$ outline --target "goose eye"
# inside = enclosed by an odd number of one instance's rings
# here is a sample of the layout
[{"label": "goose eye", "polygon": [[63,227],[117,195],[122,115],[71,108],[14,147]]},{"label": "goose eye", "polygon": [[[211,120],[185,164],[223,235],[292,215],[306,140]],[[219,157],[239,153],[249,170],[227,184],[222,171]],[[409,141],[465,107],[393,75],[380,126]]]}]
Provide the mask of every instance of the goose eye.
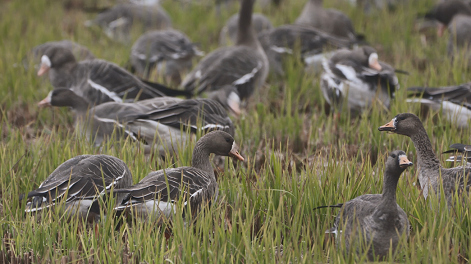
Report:
[{"label": "goose eye", "polygon": [[400,117],[400,120],[405,120],[405,117]]},{"label": "goose eye", "polygon": [[230,143],[231,140],[228,138],[227,138],[224,140],[228,143]]},{"label": "goose eye", "polygon": [[393,158],[394,158],[398,157],[394,154],[391,154],[392,159]]}]

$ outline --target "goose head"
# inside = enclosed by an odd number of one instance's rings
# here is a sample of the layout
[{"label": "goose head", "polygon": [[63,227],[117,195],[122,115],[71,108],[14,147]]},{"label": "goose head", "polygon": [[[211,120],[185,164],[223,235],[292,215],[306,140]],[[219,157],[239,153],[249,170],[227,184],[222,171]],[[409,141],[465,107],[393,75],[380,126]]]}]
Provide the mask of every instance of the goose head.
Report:
[{"label": "goose head", "polygon": [[439,22],[437,33],[439,37],[441,37],[449,24],[453,19],[454,15],[460,14],[471,15],[471,7],[467,5],[464,1],[456,0],[451,0],[447,1],[443,1],[435,6],[432,10],[425,14],[425,18],[435,20]]},{"label": "goose head", "polygon": [[411,113],[403,113],[399,114],[386,124],[378,128],[379,131],[385,131],[398,134],[404,135],[410,137],[424,130],[423,124],[417,116]]},{"label": "goose head", "polygon": [[406,154],[404,151],[400,150],[396,150],[389,153],[386,163],[386,166],[387,170],[397,171],[401,173],[407,168],[413,165],[413,163],[408,159]]},{"label": "goose head", "polygon": [[202,147],[206,149],[211,153],[223,156],[228,156],[242,161],[245,159],[238,153],[238,147],[233,137],[229,134],[223,131],[217,130],[209,133],[204,136],[197,142],[197,146],[195,148],[195,152]]},{"label": "goose head", "polygon": [[48,93],[47,97],[38,103],[38,106],[43,107],[47,106],[64,107],[73,107],[71,108],[77,107],[78,104],[86,103],[84,99],[77,95],[72,91],[68,89],[56,89]]},{"label": "goose head", "polygon": [[378,59],[378,55],[375,49],[371,47],[367,46],[364,46],[359,49],[362,53],[363,57],[367,59],[367,63],[366,63],[369,67],[378,71],[382,71],[382,67],[379,63]]},{"label": "goose head", "polygon": [[41,76],[45,74],[52,68],[59,68],[69,63],[75,63],[76,61],[75,57],[71,51],[63,47],[54,46],[45,50],[44,54],[42,55],[41,60],[40,68],[37,73],[38,76]]}]

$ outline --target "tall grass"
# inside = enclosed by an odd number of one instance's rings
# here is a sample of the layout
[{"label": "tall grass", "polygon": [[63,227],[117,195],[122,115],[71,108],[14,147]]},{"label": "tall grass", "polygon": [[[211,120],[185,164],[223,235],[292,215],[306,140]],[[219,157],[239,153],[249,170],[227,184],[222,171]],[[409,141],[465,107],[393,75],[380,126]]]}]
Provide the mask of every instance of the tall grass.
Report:
[{"label": "tall grass", "polygon": [[[287,58],[284,77],[271,76],[263,89],[257,93],[242,116],[237,121],[236,141],[240,146],[246,162],[238,164],[226,159],[224,170],[218,173],[220,199],[189,225],[188,220],[177,214],[171,224],[172,235],[166,239],[170,223],[161,226],[107,215],[96,228],[76,220],[68,220],[58,211],[45,211],[37,215],[24,214],[25,204],[19,201],[18,195],[34,189],[62,162],[77,155],[102,153],[115,156],[125,161],[131,169],[135,184],[151,171],[173,166],[190,166],[193,142],[173,159],[160,160],[154,156],[146,157],[130,142],[110,142],[100,150],[73,133],[71,114],[65,109],[38,109],[36,105],[52,88],[48,81],[37,77],[33,70],[25,71],[20,64],[29,49],[45,41],[69,39],[89,47],[96,56],[123,65],[127,62],[131,44],[127,45],[113,42],[98,30],[85,28],[82,22],[93,17],[78,10],[64,10],[60,1],[23,1],[13,0],[0,3],[0,118],[1,122],[0,175],[0,229],[3,239],[0,250],[8,260],[31,258],[37,262],[46,261],[101,262],[196,263],[313,262],[350,263],[364,260],[366,256],[342,255],[323,233],[333,225],[336,209],[313,210],[316,206],[341,203],[365,193],[381,193],[385,158],[389,150],[404,149],[413,162],[416,158],[415,149],[409,138],[377,132],[377,128],[402,111],[420,114],[437,154],[456,142],[470,143],[470,129],[458,130],[438,112],[423,112],[418,106],[405,103],[406,87],[416,85],[450,85],[469,81],[463,58],[452,61],[446,56],[446,38],[438,39],[431,33],[425,46],[414,28],[415,15],[428,9],[435,1],[406,1],[393,12],[383,10],[368,15],[342,1],[325,1],[326,6],[341,9],[352,18],[355,26],[379,52],[381,59],[411,73],[399,76],[401,86],[389,111],[376,107],[368,114],[355,120],[343,115],[337,123],[326,111],[325,102],[319,88],[319,75],[305,72],[301,61],[295,58]],[[411,237],[402,239],[397,254],[388,257],[389,262],[424,263],[467,262],[471,248],[469,238],[471,221],[468,206],[459,206],[447,211],[444,201],[433,195],[425,202],[417,185],[417,174],[414,166],[402,175],[397,192],[398,203],[408,215],[411,225]],[[175,1],[164,1],[163,5],[172,17],[175,28],[184,32],[207,52],[216,48],[219,32],[227,18],[237,11],[237,5],[229,6],[218,13],[207,4],[188,4],[183,8]],[[257,6],[256,11],[266,14],[275,25],[293,22],[306,1],[283,1],[279,8]],[[446,157],[438,156],[444,165]],[[135,32],[133,41],[140,35]]]}]

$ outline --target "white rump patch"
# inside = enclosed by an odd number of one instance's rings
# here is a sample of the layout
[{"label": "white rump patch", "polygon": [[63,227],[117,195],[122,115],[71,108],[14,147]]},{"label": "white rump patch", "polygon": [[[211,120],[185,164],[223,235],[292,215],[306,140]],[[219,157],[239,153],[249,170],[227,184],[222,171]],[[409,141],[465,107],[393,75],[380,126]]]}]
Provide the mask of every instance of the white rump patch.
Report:
[{"label": "white rump patch", "polygon": [[356,83],[360,83],[362,81],[358,79],[357,76],[355,69],[349,66],[344,65],[340,64],[336,64],[335,67],[341,71],[346,78],[347,80],[352,81]]},{"label": "white rump patch", "polygon": [[116,102],[122,103],[122,100],[116,93],[112,92],[105,87],[102,86],[96,83],[89,79],[88,78],[88,82],[92,88],[96,89],[105,94],[109,97]]},{"label": "white rump patch", "polygon": [[196,75],[194,75],[196,79],[200,79],[202,76],[201,70],[199,70],[194,74]]},{"label": "white rump patch", "polygon": [[291,54],[293,53],[292,49],[287,48],[285,47],[271,46],[270,49],[276,52],[281,54],[286,53]]},{"label": "white rump patch", "polygon": [[121,17],[113,21],[108,24],[109,28],[111,28],[111,29],[119,27],[124,25],[128,23],[128,19],[124,18],[125,17]]},{"label": "white rump patch", "polygon": [[250,73],[244,75],[240,78],[232,83],[234,84],[232,85],[240,85],[246,83],[255,76],[256,73],[261,69],[262,65],[262,64],[259,60],[257,63],[257,67],[253,69]]},{"label": "white rump patch", "polygon": [[41,64],[48,66],[50,69],[51,65],[52,65],[50,60],[48,56],[47,55],[43,55],[41,58]]}]

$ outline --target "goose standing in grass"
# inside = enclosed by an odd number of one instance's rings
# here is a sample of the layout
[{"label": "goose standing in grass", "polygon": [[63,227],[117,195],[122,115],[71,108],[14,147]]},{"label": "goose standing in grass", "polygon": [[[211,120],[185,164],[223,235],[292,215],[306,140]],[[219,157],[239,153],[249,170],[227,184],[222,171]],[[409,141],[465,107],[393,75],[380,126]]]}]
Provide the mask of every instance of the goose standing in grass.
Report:
[{"label": "goose standing in grass", "polygon": [[[229,18],[225,25],[222,29],[220,33],[219,42],[220,46],[226,46],[229,38],[230,43],[236,43],[237,39],[238,31],[239,18],[239,14],[235,14]],[[271,21],[267,17],[263,15],[255,12],[252,16],[252,26],[255,34],[259,34],[261,32],[265,30],[269,30],[273,28]]]},{"label": "goose standing in grass", "polygon": [[70,89],[90,103],[95,104],[99,104],[110,101],[119,102],[123,102],[123,98],[130,99],[147,99],[164,96],[176,96],[180,95],[187,96],[189,92],[180,91],[171,89],[159,84],[153,84],[142,81],[132,74],[115,64],[104,60],[95,59],[78,62],[70,50],[60,47],[55,46],[46,50],[41,58],[41,66],[37,74],[41,76],[48,73],[51,83],[55,89],[62,88]]},{"label": "goose standing in grass", "polygon": [[387,159],[384,177],[382,194],[368,194],[357,197],[343,204],[328,207],[340,207],[341,211],[337,216],[333,227],[325,233],[333,233],[337,236],[340,236],[342,241],[345,241],[346,251],[351,252],[356,251],[357,254],[362,254],[369,245],[367,253],[369,261],[386,258],[392,248],[393,254],[396,249],[399,242],[400,237],[404,232],[408,237],[409,233],[409,223],[407,215],[401,207],[396,202],[396,192],[398,181],[401,175],[406,168],[413,165],[408,159],[404,151],[397,150],[390,153]]},{"label": "goose standing in grass", "polygon": [[[186,143],[200,127],[205,130],[224,130],[234,136],[234,127],[224,108],[219,102],[209,99],[189,99],[185,100],[169,97],[163,97],[141,101],[137,103],[123,103],[109,102],[93,107],[85,100],[69,89],[57,89],[50,92],[48,96],[40,102],[39,106],[71,107],[75,117],[75,128],[79,135],[85,135],[87,139],[98,146],[104,141],[112,137],[118,138],[129,137],[135,141],[142,141],[147,145],[155,144],[161,156],[165,156],[168,151],[173,152]],[[186,134],[188,129],[193,134]]]},{"label": "goose standing in grass", "polygon": [[[27,69],[29,65],[28,65],[30,61],[34,61],[34,64],[41,60],[41,56],[43,55],[46,50],[52,47],[61,47],[70,50],[74,56],[78,61],[85,60],[91,60],[95,58],[91,51],[86,47],[72,41],[66,40],[62,40],[60,41],[52,41],[44,43],[34,47],[28,53],[23,60],[23,66]],[[38,70],[40,66],[38,65],[36,70]]]},{"label": "goose standing in grass", "polygon": [[304,60],[305,64],[315,69],[319,68],[323,58],[332,55],[329,51],[341,48],[348,48],[357,42],[346,39],[339,38],[328,34],[314,28],[300,25],[283,25],[272,29],[261,32],[258,36],[259,41],[264,49],[269,61],[271,70],[280,75],[284,74],[282,66],[282,60],[285,55],[291,55],[295,53],[295,48],[299,47],[299,51]]},{"label": "goose standing in grass", "polygon": [[252,11],[255,0],[242,0],[239,16],[244,19],[239,19],[238,32],[236,46],[220,48],[212,52],[203,58],[195,68],[183,80],[182,85],[186,90],[191,91],[197,94],[217,90],[226,85],[233,85],[237,87],[239,95],[242,100],[249,98],[255,90],[263,85],[267,76],[269,68],[268,60],[252,29]]},{"label": "goose standing in grass", "polygon": [[101,27],[106,35],[110,38],[123,42],[128,42],[131,37],[131,29],[134,28],[139,30],[143,33],[149,30],[156,29],[166,29],[171,27],[172,23],[170,17],[162,7],[153,3],[149,4],[143,3],[120,3],[98,14],[95,19],[86,21],[85,25],[89,27],[93,25],[97,25]]},{"label": "goose standing in grass", "polygon": [[449,0],[447,1],[443,1],[439,3],[430,11],[425,16],[425,18],[435,20],[439,22],[437,34],[441,37],[447,28],[450,33],[448,44],[448,55],[452,56],[456,54],[459,56],[464,56],[460,51],[464,50],[468,59],[468,67],[471,67],[471,5],[469,5],[463,1],[457,0]]},{"label": "goose standing in grass", "polygon": [[321,89],[326,100],[333,110],[340,113],[345,97],[347,97],[347,103],[350,114],[356,115],[369,108],[376,102],[383,108],[388,109],[391,101],[394,97],[395,90],[399,88],[399,84],[393,67],[385,63],[378,60],[378,55],[375,49],[367,46],[363,46],[352,50],[339,50],[329,59],[324,59],[323,64],[324,71],[321,76]]},{"label": "goose standing in grass", "polygon": [[[462,166],[451,168],[443,168],[440,163],[433,150],[432,145],[425,129],[421,121],[416,115],[409,113],[402,113],[393,118],[389,123],[379,127],[379,131],[385,131],[410,137],[417,151],[417,163],[419,172],[418,177],[424,197],[427,198],[429,193],[429,189],[439,194],[441,186],[443,188],[445,197],[448,205],[452,205],[452,197],[455,192],[467,191],[471,183],[471,166]],[[456,191],[455,185],[459,186]]]},{"label": "goose standing in grass", "polygon": [[406,101],[410,103],[419,103],[430,108],[435,111],[441,111],[444,116],[451,122],[455,124],[460,128],[467,128],[471,118],[471,83],[461,84],[463,85],[436,88],[416,87],[408,88],[408,91],[413,92],[410,96],[415,98],[408,98]]},{"label": "goose standing in grass", "polygon": [[215,202],[218,196],[218,186],[209,157],[211,153],[223,156],[229,156],[242,161],[245,159],[238,153],[236,144],[232,136],[222,131],[213,131],[200,138],[194,147],[191,167],[187,167],[169,168],[152,172],[134,186],[115,191],[115,193],[127,195],[115,209],[119,211],[129,209],[133,215],[146,219],[159,220],[163,218],[171,218],[177,211],[177,202],[182,198],[182,204],[186,207],[188,202],[191,209],[191,212],[194,216],[202,206]]},{"label": "goose standing in grass", "polygon": [[159,30],[147,32],[140,37],[133,45],[131,51],[131,56],[130,61],[133,68],[138,75],[148,79],[151,71],[155,70],[160,74],[166,77],[168,82],[172,82],[178,84],[181,82],[181,76],[192,68],[192,61],[195,56],[200,56],[205,55],[190,40],[185,34],[176,30],[170,29],[168,30]]},{"label": "goose standing in grass", "polygon": [[[47,179],[42,182],[38,189],[28,193],[26,199],[29,199],[26,208],[26,212],[37,212],[57,205],[62,207],[69,216],[75,216],[82,219],[97,220],[101,213],[90,208],[93,202],[102,194],[112,189],[121,188],[126,188],[132,185],[132,175],[126,164],[121,159],[106,155],[81,155],[70,159],[63,163],[52,172]],[[119,202],[124,198],[124,194],[117,194],[117,201]]]},{"label": "goose standing in grass", "polygon": [[471,145],[467,145],[459,143],[456,143],[449,146],[453,149],[443,152],[444,154],[449,153],[459,153],[463,155],[450,156],[446,161],[462,163],[464,160],[467,164],[467,166],[471,166]]},{"label": "goose standing in grass", "polygon": [[344,38],[355,41],[363,39],[363,37],[356,34],[353,25],[352,21],[346,15],[340,11],[335,9],[324,9],[322,6],[324,0],[308,0],[300,16],[299,16],[294,24],[306,26],[313,27],[320,30],[338,37]]}]

